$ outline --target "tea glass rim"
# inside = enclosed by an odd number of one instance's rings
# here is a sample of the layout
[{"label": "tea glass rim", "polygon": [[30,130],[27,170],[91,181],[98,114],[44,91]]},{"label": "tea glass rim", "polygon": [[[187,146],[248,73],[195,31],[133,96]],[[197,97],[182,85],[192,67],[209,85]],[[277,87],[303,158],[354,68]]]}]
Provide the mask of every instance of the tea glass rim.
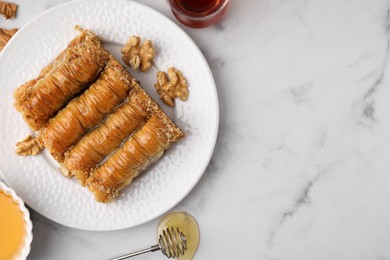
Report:
[{"label": "tea glass rim", "polygon": [[217,15],[226,8],[226,7],[229,2],[229,0],[223,0],[224,2],[216,11],[208,15],[200,17],[194,16],[189,15],[189,14],[184,12],[180,9],[173,5],[171,2],[175,0],[166,0],[166,1],[170,7],[174,12],[178,13],[182,16],[186,17],[187,19],[199,21],[207,20]]}]

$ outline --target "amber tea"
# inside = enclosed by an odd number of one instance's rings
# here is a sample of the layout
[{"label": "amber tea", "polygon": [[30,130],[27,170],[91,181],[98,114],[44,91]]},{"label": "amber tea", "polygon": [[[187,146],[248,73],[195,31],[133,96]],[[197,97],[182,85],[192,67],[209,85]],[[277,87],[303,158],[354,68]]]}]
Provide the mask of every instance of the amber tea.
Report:
[{"label": "amber tea", "polygon": [[206,27],[220,21],[226,12],[227,8],[228,0],[168,0],[174,15],[179,21],[188,26],[195,28],[201,28]]}]

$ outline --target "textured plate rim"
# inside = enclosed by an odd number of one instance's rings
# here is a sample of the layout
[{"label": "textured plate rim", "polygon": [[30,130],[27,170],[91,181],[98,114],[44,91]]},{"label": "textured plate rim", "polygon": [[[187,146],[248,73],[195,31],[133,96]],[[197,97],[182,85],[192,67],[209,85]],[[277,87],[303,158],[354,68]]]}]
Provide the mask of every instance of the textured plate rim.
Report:
[{"label": "textured plate rim", "polygon": [[[119,2],[128,4],[130,3],[139,7],[147,10],[157,16],[159,16],[172,26],[179,30],[194,48],[193,48],[201,58],[206,69],[213,89],[211,93],[213,94],[214,98],[215,124],[211,134],[212,136],[212,142],[210,142],[209,151],[207,151],[207,156],[203,166],[199,168],[199,174],[197,174],[197,179],[189,186],[187,191],[182,196],[178,196],[170,205],[167,205],[165,209],[158,213],[137,222],[134,222],[130,225],[124,225],[114,228],[105,227],[99,228],[94,228],[82,227],[70,224],[58,218],[45,215],[35,208],[29,205],[33,210],[53,221],[62,225],[76,229],[90,231],[112,231],[121,230],[138,226],[148,222],[161,216],[169,211],[179,204],[184,199],[185,199],[198,183],[202,177],[208,166],[213,154],[217,140],[219,125],[219,103],[217,90],[214,78],[209,65],[202,52],[190,36],[174,22],[163,14],[152,8],[144,4],[128,0],[109,0],[113,2]],[[14,41],[18,41],[18,35],[23,33],[26,29],[33,25],[35,21],[55,10],[63,8],[67,6],[87,2],[84,0],[75,0],[60,4],[48,9],[36,16],[28,22],[21,28],[18,31],[10,40],[0,54],[0,62],[3,53],[7,52],[7,49],[11,47]],[[0,170],[0,174],[6,183],[8,181]],[[92,2],[99,2],[97,1],[89,0]]]}]

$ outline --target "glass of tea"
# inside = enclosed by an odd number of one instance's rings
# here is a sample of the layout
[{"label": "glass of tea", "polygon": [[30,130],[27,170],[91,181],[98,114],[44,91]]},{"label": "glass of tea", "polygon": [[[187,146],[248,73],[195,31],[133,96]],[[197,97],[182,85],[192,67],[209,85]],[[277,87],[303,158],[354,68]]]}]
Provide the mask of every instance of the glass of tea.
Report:
[{"label": "glass of tea", "polygon": [[175,17],[182,23],[187,26],[195,28],[203,28],[214,24],[222,19],[226,12],[228,6],[229,0],[167,0]]}]

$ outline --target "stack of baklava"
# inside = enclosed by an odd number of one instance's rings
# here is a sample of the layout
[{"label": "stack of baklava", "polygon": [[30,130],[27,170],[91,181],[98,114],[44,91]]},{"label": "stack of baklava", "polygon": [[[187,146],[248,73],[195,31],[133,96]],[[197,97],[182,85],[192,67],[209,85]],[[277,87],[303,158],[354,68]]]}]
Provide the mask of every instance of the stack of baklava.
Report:
[{"label": "stack of baklava", "polygon": [[82,29],[80,35],[71,41],[66,49],[50,64],[42,69],[38,77],[20,86],[15,92],[15,108],[19,111],[30,128],[37,132],[36,139],[40,146],[46,148],[58,162],[63,173],[68,176],[74,176],[94,194],[97,201],[102,202],[108,202],[117,196],[119,191],[127,185],[143,170],[152,163],[156,162],[173,143],[183,136],[183,132],[178,128],[139,85],[123,66],[104,49],[98,37],[90,31]]}]

